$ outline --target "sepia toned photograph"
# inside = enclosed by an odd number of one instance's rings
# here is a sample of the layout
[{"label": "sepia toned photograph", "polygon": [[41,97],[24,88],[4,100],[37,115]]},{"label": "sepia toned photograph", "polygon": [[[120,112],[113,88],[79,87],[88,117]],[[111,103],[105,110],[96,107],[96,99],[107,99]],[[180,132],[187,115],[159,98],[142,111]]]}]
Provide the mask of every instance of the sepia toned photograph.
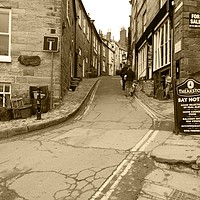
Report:
[{"label": "sepia toned photograph", "polygon": [[200,200],[200,11],[200,0],[0,0],[0,200]]}]

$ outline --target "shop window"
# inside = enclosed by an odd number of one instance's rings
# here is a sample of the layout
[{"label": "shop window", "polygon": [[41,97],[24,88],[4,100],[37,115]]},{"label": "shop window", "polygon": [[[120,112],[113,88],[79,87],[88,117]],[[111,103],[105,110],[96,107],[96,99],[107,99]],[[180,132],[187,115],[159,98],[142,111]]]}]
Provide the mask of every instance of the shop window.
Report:
[{"label": "shop window", "polygon": [[160,28],[155,32],[154,37],[154,50],[153,54],[154,62],[154,71],[169,64],[170,64],[170,44],[171,40],[170,31],[170,24],[169,20],[166,20]]},{"label": "shop window", "polygon": [[11,89],[11,85],[9,84],[0,83],[0,107],[10,107]]},{"label": "shop window", "polygon": [[11,10],[9,9],[0,8],[0,42],[0,62],[11,62]]}]

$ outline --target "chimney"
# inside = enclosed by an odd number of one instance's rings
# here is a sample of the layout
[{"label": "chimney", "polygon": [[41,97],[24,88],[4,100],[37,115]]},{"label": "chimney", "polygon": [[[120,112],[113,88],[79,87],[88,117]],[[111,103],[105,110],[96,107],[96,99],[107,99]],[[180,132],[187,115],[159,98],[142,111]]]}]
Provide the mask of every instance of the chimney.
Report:
[{"label": "chimney", "polygon": [[111,32],[107,32],[106,39],[109,41],[111,41]]},{"label": "chimney", "polygon": [[122,28],[120,32],[120,41],[119,42],[122,46],[126,47],[126,43],[127,45],[126,40],[127,40],[126,37],[127,39],[126,34],[126,29],[124,28]]}]

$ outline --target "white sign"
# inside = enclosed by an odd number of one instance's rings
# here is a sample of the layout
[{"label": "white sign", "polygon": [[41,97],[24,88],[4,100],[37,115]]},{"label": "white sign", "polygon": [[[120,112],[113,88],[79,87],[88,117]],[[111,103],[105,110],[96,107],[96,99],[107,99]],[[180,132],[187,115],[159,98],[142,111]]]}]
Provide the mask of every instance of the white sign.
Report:
[{"label": "white sign", "polygon": [[192,27],[200,28],[200,14],[196,13],[190,13],[189,20],[189,26]]},{"label": "white sign", "polygon": [[181,51],[182,47],[181,46],[181,40],[179,41],[175,44],[175,53],[179,53],[177,52]]}]

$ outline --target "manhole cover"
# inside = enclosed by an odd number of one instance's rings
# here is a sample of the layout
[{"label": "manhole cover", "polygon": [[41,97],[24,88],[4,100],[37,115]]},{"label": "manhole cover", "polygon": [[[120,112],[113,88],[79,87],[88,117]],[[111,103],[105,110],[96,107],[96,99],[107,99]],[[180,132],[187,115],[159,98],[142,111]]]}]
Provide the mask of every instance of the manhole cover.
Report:
[{"label": "manhole cover", "polygon": [[182,191],[175,190],[170,198],[170,200],[200,200],[200,197],[197,196],[192,194],[181,192]]}]

